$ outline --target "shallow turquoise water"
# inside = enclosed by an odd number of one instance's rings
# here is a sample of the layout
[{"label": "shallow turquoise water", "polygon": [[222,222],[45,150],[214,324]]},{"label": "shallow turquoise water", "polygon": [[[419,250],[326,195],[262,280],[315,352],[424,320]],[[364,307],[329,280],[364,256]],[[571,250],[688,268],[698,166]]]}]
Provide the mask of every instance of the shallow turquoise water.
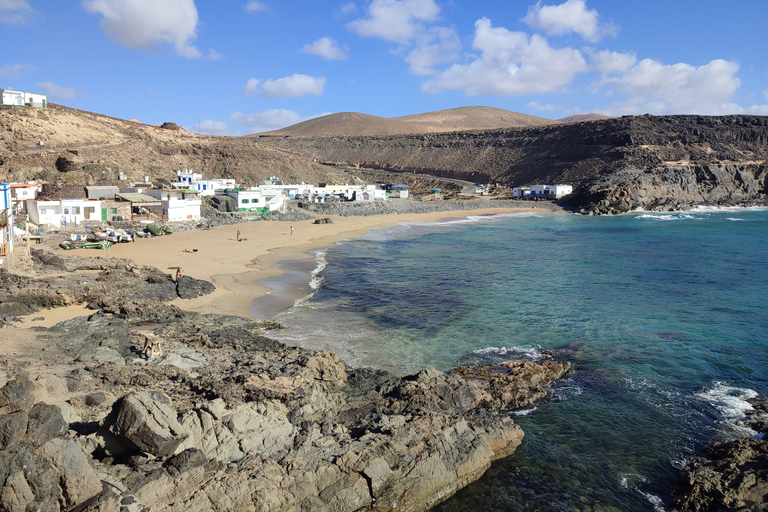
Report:
[{"label": "shallow turquoise water", "polygon": [[436,509],[444,511],[547,510],[664,510],[679,468],[707,442],[751,434],[738,424],[750,394],[768,392],[768,293],[768,209],[744,209],[663,214],[637,214],[599,218],[562,214],[523,214],[473,218],[460,222],[412,224],[374,232],[365,237],[344,242],[317,257],[323,263],[314,279],[315,293],[279,318],[290,328],[279,338],[304,346],[334,350],[352,365],[376,366],[403,375],[427,366],[443,368],[523,357],[553,357],[574,362],[575,374],[555,387],[553,399],[514,417],[527,434],[523,446],[512,456],[498,463],[481,479]]}]

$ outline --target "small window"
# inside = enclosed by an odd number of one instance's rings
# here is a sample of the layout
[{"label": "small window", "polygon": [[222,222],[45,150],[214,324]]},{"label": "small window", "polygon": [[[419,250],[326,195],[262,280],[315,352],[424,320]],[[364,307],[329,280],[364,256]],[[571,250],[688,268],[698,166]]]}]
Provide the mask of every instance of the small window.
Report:
[{"label": "small window", "polygon": [[109,214],[112,215],[118,214],[117,213],[117,208],[110,208],[109,210]]},{"label": "small window", "polygon": [[79,215],[80,213],[80,207],[72,207],[72,214],[75,215]]}]

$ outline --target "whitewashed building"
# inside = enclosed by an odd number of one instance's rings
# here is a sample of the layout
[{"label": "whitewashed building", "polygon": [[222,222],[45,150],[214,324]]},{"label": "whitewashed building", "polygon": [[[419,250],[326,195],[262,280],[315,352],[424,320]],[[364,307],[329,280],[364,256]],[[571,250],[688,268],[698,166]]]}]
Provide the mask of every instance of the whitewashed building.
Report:
[{"label": "whitewashed building", "polygon": [[516,187],[514,188],[513,189],[513,197],[521,198],[522,197],[528,197],[531,195],[531,191],[530,187]]},{"label": "whitewashed building", "polygon": [[32,182],[22,184],[14,183],[10,185],[11,187],[11,200],[13,204],[14,211],[18,214],[26,214],[26,201],[31,200],[36,198],[41,188],[40,184]]},{"label": "whitewashed building", "polygon": [[530,190],[530,196],[540,198],[558,199],[572,193],[573,187],[570,185],[531,185]]},{"label": "whitewashed building", "polygon": [[236,200],[239,213],[240,212],[265,213],[282,209],[286,196],[283,190],[278,188],[268,189],[253,188],[249,190],[239,189],[226,190],[226,195],[232,197]]},{"label": "whitewashed building", "polygon": [[51,228],[76,227],[89,220],[101,220],[101,200],[81,198],[79,199],[66,199],[51,201],[35,199],[26,201],[26,208],[31,222],[39,226],[46,225]]},{"label": "whitewashed building", "polygon": [[202,202],[197,191],[186,189],[181,189],[164,187],[162,188],[152,188],[148,189],[138,188],[136,191],[158,199],[162,202],[162,215],[170,222],[190,220],[199,220],[201,216],[201,206]]},{"label": "whitewashed building", "polygon": [[43,94],[31,93],[19,91],[15,91],[11,89],[0,89],[0,96],[2,99],[2,105],[21,106],[27,106],[41,108],[47,108],[47,96]]}]

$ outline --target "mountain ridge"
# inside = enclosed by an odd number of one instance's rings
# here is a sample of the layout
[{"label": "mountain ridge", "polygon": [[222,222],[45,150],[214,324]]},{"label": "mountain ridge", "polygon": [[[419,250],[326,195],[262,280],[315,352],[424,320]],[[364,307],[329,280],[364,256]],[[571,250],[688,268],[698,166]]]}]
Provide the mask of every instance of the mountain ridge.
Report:
[{"label": "mountain ridge", "polygon": [[333,136],[376,136],[418,134],[509,128],[519,128],[552,124],[558,124],[558,121],[492,107],[478,106],[468,106],[423,113],[389,118],[354,112],[335,113],[301,122],[291,126],[276,130],[254,134],[248,137],[269,137],[273,136],[308,137]]}]

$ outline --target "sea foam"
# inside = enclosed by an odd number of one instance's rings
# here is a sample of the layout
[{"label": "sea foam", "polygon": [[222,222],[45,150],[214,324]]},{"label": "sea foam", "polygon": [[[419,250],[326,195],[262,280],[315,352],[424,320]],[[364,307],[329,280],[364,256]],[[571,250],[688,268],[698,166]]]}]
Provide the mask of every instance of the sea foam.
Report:
[{"label": "sea foam", "polygon": [[712,388],[700,391],[694,395],[701,401],[715,408],[722,417],[721,424],[724,430],[723,434],[730,438],[749,437],[753,436],[757,433],[743,424],[747,412],[754,408],[747,400],[758,396],[757,392],[751,389],[729,386],[720,382],[715,382]]}]

